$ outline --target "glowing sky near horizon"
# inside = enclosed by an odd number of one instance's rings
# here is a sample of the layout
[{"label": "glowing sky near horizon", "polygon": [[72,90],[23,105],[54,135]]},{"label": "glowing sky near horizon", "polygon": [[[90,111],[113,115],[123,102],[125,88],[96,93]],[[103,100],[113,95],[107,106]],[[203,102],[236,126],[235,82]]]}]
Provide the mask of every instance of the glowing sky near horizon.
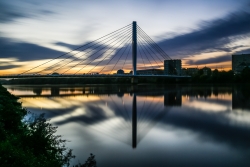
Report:
[{"label": "glowing sky near horizon", "polygon": [[53,1],[13,0],[13,1],[0,1],[0,75],[11,74],[16,74],[24,71],[70,50],[70,48],[57,44],[62,43],[74,46],[78,46],[98,38],[118,29],[135,21],[153,40],[157,42],[166,53],[173,59],[182,59],[182,63],[183,67],[201,67],[205,66],[213,68],[222,68],[227,70],[231,68],[231,54],[250,53],[250,0],[214,0],[210,1],[204,0],[159,0],[155,1],[151,0],[127,0],[123,1],[107,0],[82,1],[78,0],[73,1],[59,0]]}]

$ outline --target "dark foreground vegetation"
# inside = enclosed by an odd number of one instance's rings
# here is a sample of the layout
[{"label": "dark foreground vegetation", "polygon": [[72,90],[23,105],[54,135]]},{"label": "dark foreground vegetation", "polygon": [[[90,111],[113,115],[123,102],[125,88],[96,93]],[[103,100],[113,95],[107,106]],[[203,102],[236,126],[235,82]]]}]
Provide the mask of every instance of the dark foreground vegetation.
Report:
[{"label": "dark foreground vegetation", "polygon": [[[57,127],[52,126],[49,122],[46,121],[43,114],[37,117],[26,118],[28,113],[26,109],[22,108],[21,104],[15,96],[10,94],[5,88],[0,85],[0,167],[11,167],[9,166],[17,167],[55,167],[70,166],[70,160],[75,157],[72,153],[71,149],[65,148],[66,140],[62,140],[61,136],[55,134]],[[92,153],[85,164],[79,164],[74,167],[96,167],[96,162]]]}]

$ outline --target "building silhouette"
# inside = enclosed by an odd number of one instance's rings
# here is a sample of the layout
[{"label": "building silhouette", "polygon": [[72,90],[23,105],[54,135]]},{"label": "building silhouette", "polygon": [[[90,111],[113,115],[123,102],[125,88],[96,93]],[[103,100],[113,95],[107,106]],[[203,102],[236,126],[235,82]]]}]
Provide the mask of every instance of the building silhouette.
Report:
[{"label": "building silhouette", "polygon": [[117,72],[117,74],[124,74],[124,71],[121,69],[120,68]]},{"label": "building silhouette", "polygon": [[205,66],[206,67],[202,68],[203,74],[206,75],[210,76],[212,71],[211,68],[209,68]]},{"label": "building silhouette", "polygon": [[235,74],[237,74],[241,73],[242,70],[246,67],[250,67],[250,54],[242,54],[240,55],[232,55],[232,70],[233,70]]},{"label": "building silhouette", "polygon": [[148,69],[146,70],[137,70],[137,75],[163,75],[164,73],[164,71],[160,69]]},{"label": "building silhouette", "polygon": [[181,74],[182,64],[180,59],[174,59],[172,60],[164,60],[164,74],[167,75],[178,75],[180,76]]}]

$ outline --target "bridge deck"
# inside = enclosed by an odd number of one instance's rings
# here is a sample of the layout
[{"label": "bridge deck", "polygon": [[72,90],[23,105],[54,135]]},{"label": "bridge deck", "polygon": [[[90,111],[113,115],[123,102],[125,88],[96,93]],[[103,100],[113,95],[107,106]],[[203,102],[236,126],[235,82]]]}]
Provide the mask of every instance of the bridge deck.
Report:
[{"label": "bridge deck", "polygon": [[151,77],[156,77],[173,78],[189,78],[192,76],[187,76],[169,75],[124,75],[120,74],[110,75],[104,75],[101,74],[97,75],[4,75],[0,76],[0,78],[58,78],[56,77],[63,78],[69,78],[73,77],[84,78],[134,78]]}]

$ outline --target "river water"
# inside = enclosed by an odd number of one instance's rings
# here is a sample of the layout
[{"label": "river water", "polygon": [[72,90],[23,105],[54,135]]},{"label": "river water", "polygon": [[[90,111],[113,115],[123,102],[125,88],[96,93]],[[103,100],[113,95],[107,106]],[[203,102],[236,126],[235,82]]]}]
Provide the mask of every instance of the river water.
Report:
[{"label": "river water", "polygon": [[70,86],[31,86],[5,85],[9,92],[20,97],[20,100],[25,108],[34,113],[45,113],[45,117],[50,120],[53,125],[58,126],[57,134],[62,135],[62,138],[69,140],[67,147],[73,149],[73,154],[77,156],[73,161],[73,165],[79,161],[83,163],[88,158],[90,153],[95,154],[98,167],[132,167],[139,166],[146,167],[151,166],[164,167],[168,166],[173,167],[183,166],[232,167],[250,167],[250,90],[249,86],[239,86],[235,85],[223,86],[199,85],[201,86],[183,85],[167,85],[163,86],[155,85],[138,85],[134,86],[128,85],[92,85]]}]

